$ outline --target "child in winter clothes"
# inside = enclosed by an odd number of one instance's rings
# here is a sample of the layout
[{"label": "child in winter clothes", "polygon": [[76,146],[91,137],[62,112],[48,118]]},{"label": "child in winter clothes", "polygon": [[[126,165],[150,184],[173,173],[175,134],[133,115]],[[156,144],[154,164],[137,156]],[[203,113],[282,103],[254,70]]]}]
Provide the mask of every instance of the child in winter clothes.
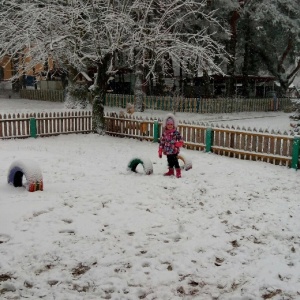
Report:
[{"label": "child in winter clothes", "polygon": [[183,145],[183,140],[179,132],[176,128],[177,128],[177,123],[174,114],[168,114],[165,118],[163,122],[163,132],[160,141],[159,148],[158,152],[159,158],[162,158],[162,154],[166,155],[168,163],[169,169],[163,176],[170,176],[174,175],[174,166],[176,170],[176,177],[179,178],[181,177],[181,170],[179,164],[177,155],[180,153],[180,149]]}]

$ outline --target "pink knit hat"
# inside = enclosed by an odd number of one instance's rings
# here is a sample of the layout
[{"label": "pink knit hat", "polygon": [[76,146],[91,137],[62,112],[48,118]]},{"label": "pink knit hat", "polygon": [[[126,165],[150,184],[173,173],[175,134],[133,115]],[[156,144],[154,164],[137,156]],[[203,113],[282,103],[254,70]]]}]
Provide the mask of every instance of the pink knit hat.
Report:
[{"label": "pink knit hat", "polygon": [[166,128],[166,126],[168,123],[173,124],[174,128],[177,128],[178,124],[177,125],[177,121],[175,117],[172,113],[168,113],[163,120],[162,124],[164,128],[165,126]]},{"label": "pink knit hat", "polygon": [[174,121],[173,118],[169,117],[166,121],[167,126],[169,124],[170,124],[174,125]]}]

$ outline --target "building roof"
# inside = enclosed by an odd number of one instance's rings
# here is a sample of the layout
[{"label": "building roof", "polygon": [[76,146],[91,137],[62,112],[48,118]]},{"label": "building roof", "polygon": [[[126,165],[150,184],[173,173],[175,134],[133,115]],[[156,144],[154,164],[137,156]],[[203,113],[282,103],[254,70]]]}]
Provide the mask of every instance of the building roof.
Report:
[{"label": "building roof", "polygon": [[81,74],[83,76],[86,81],[91,82],[93,81],[86,72],[82,71],[80,72],[74,77],[74,82]]}]

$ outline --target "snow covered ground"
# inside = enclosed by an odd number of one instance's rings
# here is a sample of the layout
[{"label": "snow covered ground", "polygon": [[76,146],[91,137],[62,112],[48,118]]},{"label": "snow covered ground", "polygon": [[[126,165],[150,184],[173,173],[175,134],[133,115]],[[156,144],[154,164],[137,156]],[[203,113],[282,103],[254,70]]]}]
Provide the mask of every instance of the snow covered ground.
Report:
[{"label": "snow covered ground", "polygon": [[[193,169],[183,172],[181,179],[161,176],[166,169],[166,158],[159,159],[157,155],[157,144],[130,139],[84,134],[33,139],[0,140],[0,299],[21,299],[94,300],[99,299],[130,300],[141,299],[174,300],[178,299],[217,300],[255,300],[260,299],[285,300],[300,299],[300,215],[300,171],[261,162],[246,161],[183,149],[182,153],[192,161]],[[44,190],[31,193],[22,187],[16,188],[7,184],[7,173],[11,164],[17,160],[25,161],[29,159],[37,162],[43,172]],[[239,125],[285,129],[289,124],[288,114],[272,112],[257,114],[252,113],[221,116],[230,124],[239,118]],[[59,110],[64,109],[63,104],[19,99],[0,99],[0,113]],[[150,176],[145,175],[142,166],[138,166],[136,174],[126,169],[130,160],[141,155],[151,160],[155,172]],[[177,114],[181,117],[197,120],[221,118],[217,116]],[[163,116],[166,112],[145,111],[144,115],[155,117]]]}]

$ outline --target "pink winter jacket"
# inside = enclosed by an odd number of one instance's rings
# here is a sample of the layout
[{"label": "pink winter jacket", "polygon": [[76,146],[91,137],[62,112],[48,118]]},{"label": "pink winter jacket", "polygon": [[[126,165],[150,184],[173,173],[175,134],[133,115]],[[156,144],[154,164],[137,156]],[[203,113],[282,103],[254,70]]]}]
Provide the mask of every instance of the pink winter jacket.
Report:
[{"label": "pink winter jacket", "polygon": [[165,130],[162,135],[160,139],[159,150],[161,149],[161,150],[165,155],[178,154],[180,151],[180,147],[184,146],[183,145],[183,140],[180,134],[176,129],[171,129],[173,130]]}]

